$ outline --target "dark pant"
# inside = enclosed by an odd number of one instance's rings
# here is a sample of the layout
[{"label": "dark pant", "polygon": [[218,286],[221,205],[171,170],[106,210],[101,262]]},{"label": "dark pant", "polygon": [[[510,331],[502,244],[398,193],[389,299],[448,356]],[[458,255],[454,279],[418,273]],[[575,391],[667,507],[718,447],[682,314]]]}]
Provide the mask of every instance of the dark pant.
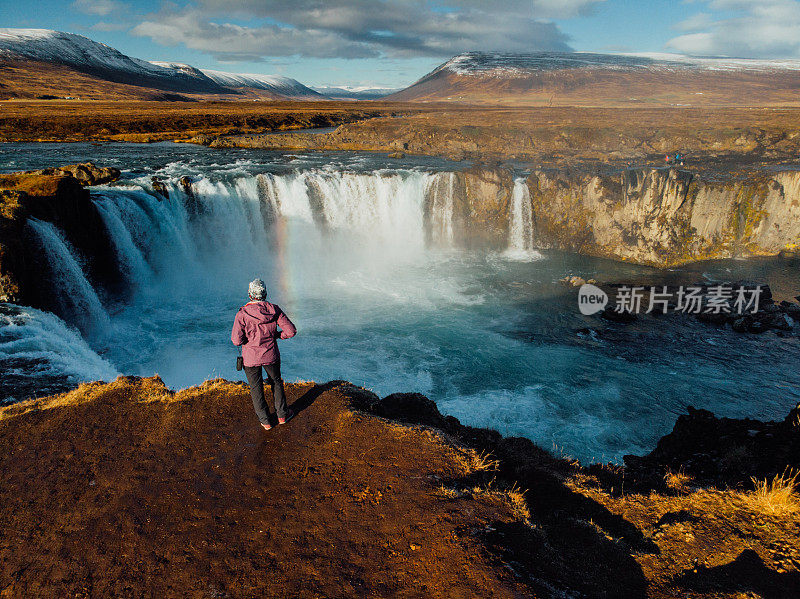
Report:
[{"label": "dark pant", "polygon": [[[262,372],[262,366],[256,366],[252,367],[244,366],[244,370],[249,384],[252,399],[255,411],[261,423],[269,424],[269,409],[265,400]],[[285,418],[286,414],[286,402],[283,382],[280,372],[280,362],[269,365],[264,365],[263,368],[267,373],[273,393],[276,413],[279,418]]]}]

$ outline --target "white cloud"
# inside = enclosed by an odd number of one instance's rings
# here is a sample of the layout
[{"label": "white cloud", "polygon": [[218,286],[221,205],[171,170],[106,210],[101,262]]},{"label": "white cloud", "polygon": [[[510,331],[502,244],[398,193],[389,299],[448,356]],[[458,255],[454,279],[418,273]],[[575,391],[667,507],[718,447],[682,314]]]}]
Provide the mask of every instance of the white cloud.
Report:
[{"label": "white cloud", "polygon": [[717,55],[760,58],[800,57],[800,0],[706,0],[705,4],[712,11],[732,11],[732,15],[712,21],[711,15],[705,16],[701,13],[683,22],[684,29],[691,32],[672,38],[666,46],[683,53],[695,55]]},{"label": "white cloud", "polygon": [[76,10],[88,14],[102,16],[108,15],[126,8],[124,4],[115,0],[75,0],[72,5]]},{"label": "white cloud", "polygon": [[695,31],[705,29],[707,29],[712,26],[714,22],[710,13],[700,12],[676,24],[673,28],[685,31]]},{"label": "white cloud", "polygon": [[589,13],[597,5],[607,0],[533,0],[533,12],[540,18],[570,18]]},{"label": "white cloud", "polygon": [[159,19],[145,21],[132,29],[134,35],[149,37],[155,42],[164,45],[182,44],[191,49],[207,52],[220,61],[258,61],[267,56],[285,56],[300,55],[319,58],[334,56],[349,58],[364,58],[378,56],[378,51],[366,45],[342,39],[333,33],[320,30],[302,30],[274,25],[250,27],[227,23],[216,23],[204,19],[193,10],[184,12],[162,13]]},{"label": "white cloud", "polygon": [[[255,60],[269,56],[289,56],[362,58],[381,56],[427,56],[444,57],[470,50],[505,51],[569,50],[568,39],[558,27],[547,19],[575,16],[590,10],[602,0],[509,0],[500,5],[482,0],[447,0],[439,8],[420,0],[296,0],[289,2],[274,0],[199,0],[197,4],[180,7],[168,5],[158,13],[149,16],[131,31],[136,35],[148,37],[163,45],[183,44],[190,48],[211,54],[220,60]],[[254,20],[260,24],[245,27],[239,23]]]},{"label": "white cloud", "polygon": [[99,21],[88,28],[94,31],[110,32],[121,31],[128,29],[129,25],[123,23],[111,22]]}]

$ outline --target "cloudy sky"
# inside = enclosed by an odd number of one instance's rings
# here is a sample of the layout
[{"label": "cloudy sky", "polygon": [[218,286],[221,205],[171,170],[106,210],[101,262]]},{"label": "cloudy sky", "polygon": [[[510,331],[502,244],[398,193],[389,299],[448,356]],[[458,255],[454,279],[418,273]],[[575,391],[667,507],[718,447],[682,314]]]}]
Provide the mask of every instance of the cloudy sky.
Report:
[{"label": "cloudy sky", "polygon": [[0,26],[48,28],[79,33],[142,59],[185,61],[195,66],[238,72],[284,74],[311,85],[333,85],[401,87],[409,84],[454,54],[475,50],[525,52],[542,50],[636,52],[674,52],[701,56],[718,55],[766,58],[800,57],[800,0],[285,0],[128,0],[37,0],[25,2],[4,2]]}]

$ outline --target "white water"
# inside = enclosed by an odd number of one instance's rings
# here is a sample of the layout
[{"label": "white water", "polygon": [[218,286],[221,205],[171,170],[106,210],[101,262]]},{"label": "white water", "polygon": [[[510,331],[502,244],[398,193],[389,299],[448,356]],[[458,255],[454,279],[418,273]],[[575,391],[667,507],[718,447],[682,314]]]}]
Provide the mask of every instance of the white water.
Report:
[{"label": "white water", "polygon": [[49,267],[52,271],[51,291],[63,314],[67,315],[85,332],[96,332],[106,329],[109,324],[109,318],[97,294],[85,275],[74,251],[56,228],[50,223],[30,218],[26,223],[38,239],[47,257]]},{"label": "white water", "polygon": [[451,178],[451,173],[436,175],[409,171],[403,172],[366,174],[319,170],[310,170],[282,176],[270,174],[258,175],[258,190],[271,213],[284,218],[298,218],[310,223],[315,222],[325,228],[346,231],[355,236],[377,240],[390,245],[416,250],[424,248],[424,229],[423,216],[424,202],[430,188],[436,189],[439,178]]},{"label": "white water", "polygon": [[112,201],[95,201],[94,203],[100,214],[110,234],[111,241],[115,248],[118,261],[120,267],[129,282],[137,288],[141,287],[147,289],[153,282],[153,273],[141,252],[136,246],[131,233],[126,227],[121,218],[120,208]]},{"label": "white water", "polygon": [[[767,347],[690,321],[677,337],[666,326],[648,332],[659,341],[583,340],[575,331],[600,324],[584,320],[559,279],[570,273],[610,281],[639,276],[643,269],[550,252],[545,260],[533,248],[530,198],[520,181],[516,181],[509,217],[508,253],[456,251],[454,175],[405,169],[360,171],[313,166],[269,168],[260,174],[241,162],[197,167],[174,161],[155,173],[168,178],[168,198],[153,193],[149,173],[93,192],[131,294],[109,300],[110,324],[68,244],[47,223],[32,223],[59,280],[56,289],[74,289],[75,305],[95,306],[77,316],[100,323],[83,335],[91,347],[121,373],[148,376],[158,373],[170,387],[181,388],[215,377],[238,379],[229,335],[233,315],[244,300],[247,283],[258,275],[268,283],[269,299],[280,305],[298,326],[298,336],[280,345],[286,381],[347,379],[383,394],[414,390],[432,397],[444,411],[474,426],[489,426],[507,434],[524,435],[549,448],[555,443],[580,458],[612,459],[649,450],[659,436],[665,434],[688,403],[730,416],[782,417],[800,385],[796,373],[797,350],[793,346]],[[82,357],[85,346],[57,367],[78,380],[109,377],[93,367],[80,373],[73,362],[102,360],[96,355]],[[174,180],[186,173],[192,175],[194,193],[188,196]],[[32,342],[42,336],[32,319],[32,333],[17,335]]]},{"label": "white water", "polygon": [[509,220],[509,242],[506,257],[517,260],[535,260],[541,258],[541,254],[534,249],[533,228],[533,216],[530,192],[529,188],[524,178],[516,178],[512,192],[511,205]]},{"label": "white water", "polygon": [[430,185],[430,228],[432,241],[438,245],[451,246],[454,239],[453,221],[454,201],[456,178],[456,173],[445,173],[434,179]]},{"label": "white water", "polygon": [[0,310],[0,363],[4,366],[0,389],[11,395],[6,400],[22,399],[31,394],[44,395],[51,391],[48,383],[55,383],[54,391],[60,390],[65,382],[76,384],[83,381],[100,380],[111,381],[119,374],[111,364],[93,351],[77,330],[69,327],[56,315],[27,307],[2,306]]}]

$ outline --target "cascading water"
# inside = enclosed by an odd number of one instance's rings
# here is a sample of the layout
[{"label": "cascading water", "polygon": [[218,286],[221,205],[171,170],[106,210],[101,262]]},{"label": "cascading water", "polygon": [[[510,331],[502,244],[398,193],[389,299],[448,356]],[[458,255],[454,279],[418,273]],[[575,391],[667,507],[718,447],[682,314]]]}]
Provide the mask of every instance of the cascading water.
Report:
[{"label": "cascading water", "polygon": [[97,294],[84,273],[74,251],[54,226],[50,223],[31,218],[27,223],[28,229],[32,231],[47,258],[49,268],[52,272],[52,277],[49,283],[49,292],[59,306],[61,312],[85,332],[96,332],[106,330],[109,324],[109,318]]},{"label": "cascading water", "polygon": [[446,246],[452,246],[454,239],[453,218],[454,208],[456,177],[456,173],[443,173],[431,181],[429,187],[429,204],[430,208],[429,223],[431,240],[436,244]]},{"label": "cascading water", "polygon": [[[217,165],[220,155],[192,145],[125,146],[125,152],[153,168],[126,174],[120,182],[91,191],[130,291],[125,297],[97,297],[76,255],[52,225],[32,219],[29,226],[51,273],[52,285],[65,299],[59,314],[85,332],[82,338],[54,316],[34,312],[0,323],[0,358],[12,388],[0,392],[12,397],[58,388],[54,372],[72,382],[124,374],[149,376],[158,373],[170,387],[182,388],[213,377],[237,378],[229,336],[233,315],[244,300],[248,281],[258,276],[267,282],[269,300],[279,304],[298,326],[299,335],[281,345],[284,376],[288,381],[346,379],[382,394],[418,390],[467,424],[493,427],[505,434],[527,436],[548,449],[554,442],[579,458],[613,459],[649,450],[689,402],[730,416],[783,417],[787,404],[798,401],[800,350],[789,340],[729,340],[730,333],[688,321],[677,335],[665,328],[647,332],[651,340],[623,342],[578,334],[587,327],[600,326],[579,314],[572,291],[557,282],[568,273],[612,282],[654,275],[650,269],[549,252],[545,257],[535,253],[530,196],[522,178],[515,180],[508,216],[508,252],[460,250],[465,204],[455,167],[434,162],[390,168],[376,156],[327,157],[235,152],[235,161]],[[718,277],[732,277],[725,269],[747,268],[746,262],[720,263]],[[161,195],[152,188],[151,175],[162,177],[168,193]],[[96,155],[103,149],[87,148],[100,163],[113,158]],[[742,271],[740,278],[761,278]],[[191,186],[177,182],[186,175]]]},{"label": "cascading water", "polygon": [[147,289],[152,283],[153,273],[141,252],[134,242],[132,234],[126,227],[122,220],[119,207],[112,201],[95,201],[94,204],[101,216],[108,231],[116,252],[117,258],[121,269],[129,282],[139,288]]},{"label": "cascading water", "polygon": [[0,362],[3,366],[0,381],[0,400],[11,401],[56,393],[72,385],[89,380],[111,380],[119,374],[110,363],[95,353],[77,331],[68,327],[63,321],[54,315],[31,308],[0,304]]},{"label": "cascading water", "polygon": [[533,229],[533,217],[530,191],[524,178],[517,178],[514,182],[512,193],[509,221],[509,241],[506,255],[511,258],[524,259],[534,259],[542,256],[534,250]]}]

